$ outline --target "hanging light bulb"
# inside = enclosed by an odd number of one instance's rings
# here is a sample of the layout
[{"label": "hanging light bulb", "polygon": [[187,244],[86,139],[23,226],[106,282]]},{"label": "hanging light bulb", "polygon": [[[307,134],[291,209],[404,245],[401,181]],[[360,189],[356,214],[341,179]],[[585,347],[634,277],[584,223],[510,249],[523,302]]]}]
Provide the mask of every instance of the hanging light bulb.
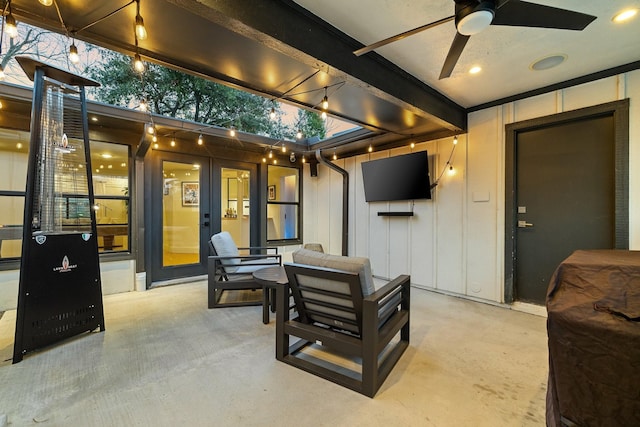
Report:
[{"label": "hanging light bulb", "polygon": [[270,119],[273,120],[276,118],[276,114],[275,109],[276,108],[272,107],[270,112],[269,115]]},{"label": "hanging light bulb", "polygon": [[76,64],[78,63],[80,59],[79,56],[77,46],[75,45],[75,41],[72,41],[72,43],[69,48],[69,59],[71,63]]},{"label": "hanging light bulb", "polygon": [[455,170],[451,164],[449,167],[448,174],[451,175],[455,175]]},{"label": "hanging light bulb", "polygon": [[267,160],[264,156],[262,160],[264,164],[265,163],[266,163]]},{"label": "hanging light bulb", "polygon": [[269,159],[273,158],[273,152],[270,150],[268,154]]},{"label": "hanging light bulb", "polygon": [[457,145],[458,141],[457,134],[455,137],[454,135],[453,144],[456,145]]},{"label": "hanging light bulb", "polygon": [[198,138],[197,143],[199,145],[203,145],[203,143],[204,143],[202,134],[200,134]]},{"label": "hanging light bulb", "polygon": [[153,135],[155,134],[155,127],[152,122],[147,125],[147,130],[148,134]]},{"label": "hanging light bulb", "polygon": [[139,107],[140,111],[145,112],[148,110],[148,106],[146,100],[143,98],[140,102]]},{"label": "hanging light bulb", "polygon": [[372,145],[369,145],[368,150],[369,154],[370,153],[374,150],[373,149]]},{"label": "hanging light bulb", "polygon": [[159,144],[155,143],[154,145],[154,149],[156,149],[156,151],[159,147]]},{"label": "hanging light bulb", "polygon": [[273,163],[274,165],[277,164],[278,160],[277,162],[277,159],[273,159]]},{"label": "hanging light bulb", "polygon": [[287,150],[285,145],[283,142],[281,149],[282,152],[285,153],[286,153]]},{"label": "hanging light bulb", "polygon": [[334,159],[332,160],[337,160],[337,155],[334,151],[332,158]]},{"label": "hanging light bulb", "polygon": [[326,120],[327,119],[327,115],[326,111],[322,111],[321,116],[322,120]]},{"label": "hanging light bulb", "polygon": [[301,163],[306,163],[306,159],[304,155],[303,154],[301,161],[303,162]]},{"label": "hanging light bulb", "polygon": [[296,135],[297,140],[298,139],[301,139],[303,135],[301,130],[299,128]]},{"label": "hanging light bulb", "polygon": [[14,38],[16,37],[18,33],[17,28],[17,23],[13,15],[12,16],[11,7],[9,3],[9,10],[8,14],[5,18],[5,31],[10,38]]},{"label": "hanging light bulb", "polygon": [[172,138],[172,140],[170,142],[171,147],[175,147],[176,146],[176,142],[174,138]]},{"label": "hanging light bulb", "polygon": [[152,140],[154,143],[157,142],[157,136],[155,135],[153,135]]},{"label": "hanging light bulb", "polygon": [[411,142],[410,147],[411,149],[415,148],[415,143],[413,142]]},{"label": "hanging light bulb", "polygon": [[1,65],[0,68],[0,81],[1,81],[5,79],[5,74],[4,69]]},{"label": "hanging light bulb", "polygon": [[147,33],[142,16],[140,14],[140,0],[136,0],[137,6],[137,10],[135,20],[135,29],[136,35],[139,40],[145,40],[147,37]]},{"label": "hanging light bulb", "polygon": [[53,4],[53,0],[39,0],[40,3],[45,6],[51,6]]},{"label": "hanging light bulb", "polygon": [[231,137],[235,137],[236,136],[236,132],[234,127],[232,126],[229,131],[229,133]]},{"label": "hanging light bulb", "polygon": [[323,110],[327,110],[329,106],[327,92],[327,88],[325,85],[324,90],[324,96],[321,105]]},{"label": "hanging light bulb", "polygon": [[145,66],[139,53],[134,54],[134,63],[133,63],[135,71],[139,73],[143,73],[145,70]]},{"label": "hanging light bulb", "polygon": [[1,101],[0,102],[0,109],[4,108],[3,107],[3,105]]}]

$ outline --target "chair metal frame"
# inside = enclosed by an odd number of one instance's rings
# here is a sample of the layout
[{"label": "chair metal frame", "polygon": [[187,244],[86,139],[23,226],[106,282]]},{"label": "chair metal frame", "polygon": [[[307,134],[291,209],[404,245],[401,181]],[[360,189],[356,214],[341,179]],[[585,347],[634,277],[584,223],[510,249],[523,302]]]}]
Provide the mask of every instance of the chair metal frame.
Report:
[{"label": "chair metal frame", "polygon": [[[260,254],[254,253],[246,255],[222,256],[218,256],[211,241],[209,241],[209,247],[212,255],[208,257],[208,308],[262,305],[262,298],[255,301],[242,302],[244,301],[220,302],[224,292],[231,291],[263,289],[263,286],[255,281],[251,272],[235,272],[230,269],[243,266],[253,266],[268,267],[282,264],[282,260],[281,255],[277,253],[277,247],[252,247],[238,248],[238,250],[245,250],[266,252],[270,250],[276,250],[275,254],[262,253]],[[226,261],[238,259],[241,261],[240,265],[235,264],[231,265]],[[270,260],[273,262],[265,262],[265,260]]]},{"label": "chair metal frame", "polygon": [[[289,292],[278,287],[276,323],[276,359],[370,397],[375,395],[409,344],[410,338],[410,276],[402,275],[391,281],[369,296],[363,297],[359,274],[327,268],[298,264],[284,264],[298,316],[290,319]],[[314,363],[310,358],[299,358],[301,350],[313,344],[319,345],[351,357],[361,358],[361,372],[354,375],[345,374],[341,368],[333,369],[323,364]],[[341,282],[348,284],[349,295],[316,288],[311,289],[300,283],[298,279],[300,275]],[[351,301],[351,307],[346,307],[341,304],[326,302],[326,298],[314,299],[311,294]],[[294,337],[294,342],[290,343],[290,337]],[[392,342],[399,334],[399,340]],[[309,304],[316,307],[310,309]],[[324,309],[329,309],[329,315]]]}]

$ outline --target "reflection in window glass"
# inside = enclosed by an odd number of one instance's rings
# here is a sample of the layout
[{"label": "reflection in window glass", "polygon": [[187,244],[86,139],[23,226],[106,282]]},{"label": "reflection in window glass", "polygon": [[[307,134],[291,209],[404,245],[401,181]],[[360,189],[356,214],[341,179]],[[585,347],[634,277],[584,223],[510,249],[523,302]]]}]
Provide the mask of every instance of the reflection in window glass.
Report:
[{"label": "reflection in window glass", "polygon": [[24,211],[24,196],[0,196],[0,258],[17,258],[21,256],[22,238],[22,226]]},{"label": "reflection in window glass", "polygon": [[299,169],[288,167],[269,165],[268,170],[267,203],[267,241],[284,240],[292,240],[299,239],[299,223],[300,219],[299,210]]}]

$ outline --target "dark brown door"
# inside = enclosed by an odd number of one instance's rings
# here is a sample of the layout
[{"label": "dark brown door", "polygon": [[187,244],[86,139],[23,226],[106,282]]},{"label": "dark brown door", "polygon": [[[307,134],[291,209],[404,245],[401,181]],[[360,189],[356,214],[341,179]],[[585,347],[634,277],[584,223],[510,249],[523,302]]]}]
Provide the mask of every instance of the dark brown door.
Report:
[{"label": "dark brown door", "polygon": [[544,304],[548,284],[551,276],[559,263],[576,249],[609,249],[615,247],[615,148],[613,116],[609,115],[518,132],[515,142],[515,196],[516,206],[515,261],[514,283],[515,299],[525,302]]}]

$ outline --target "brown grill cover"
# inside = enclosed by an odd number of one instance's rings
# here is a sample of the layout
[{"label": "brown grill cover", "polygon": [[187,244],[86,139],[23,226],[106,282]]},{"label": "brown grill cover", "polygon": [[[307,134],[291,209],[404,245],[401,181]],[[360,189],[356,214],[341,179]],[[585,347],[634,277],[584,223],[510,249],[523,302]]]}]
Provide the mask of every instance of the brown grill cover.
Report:
[{"label": "brown grill cover", "polygon": [[640,426],[640,251],[604,250],[587,251],[577,251],[560,264],[552,278],[547,293],[549,364],[549,378],[547,394],[547,426],[573,425],[584,426]]}]

